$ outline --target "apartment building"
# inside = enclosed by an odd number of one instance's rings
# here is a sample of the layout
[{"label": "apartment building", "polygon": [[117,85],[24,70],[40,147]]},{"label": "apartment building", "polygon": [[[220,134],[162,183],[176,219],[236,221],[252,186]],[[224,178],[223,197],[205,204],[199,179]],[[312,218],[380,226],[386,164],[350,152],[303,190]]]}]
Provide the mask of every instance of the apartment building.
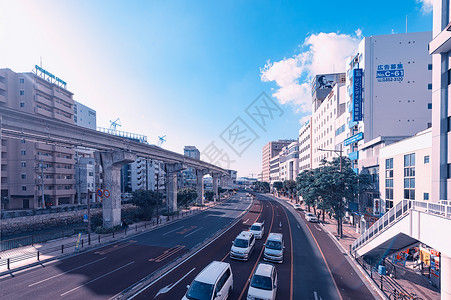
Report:
[{"label": "apartment building", "polygon": [[312,120],[311,115],[308,120],[302,125],[299,131],[299,136],[298,140],[299,148],[298,172],[300,173],[304,170],[313,168],[312,167],[312,128],[311,123],[312,125]]},{"label": "apartment building", "polygon": [[87,128],[94,130],[96,130],[96,111],[85,105],[79,102],[75,101],[74,102],[74,116],[73,116],[75,124],[82,127]]},{"label": "apartment building", "polygon": [[296,180],[296,178],[299,173],[299,143],[296,139],[296,141],[291,143],[283,148],[279,155],[280,156],[284,156],[283,162],[280,165],[280,177],[279,175],[281,181],[290,180]]},{"label": "apartment building", "polygon": [[[51,206],[74,203],[75,188],[74,149],[57,145],[45,144],[26,140],[2,139],[2,148],[1,175],[2,185],[1,196],[6,208],[12,209],[41,207],[45,205]],[[0,69],[0,105],[28,113],[56,119],[67,123],[74,124],[73,93],[68,90],[64,81],[36,65],[33,72],[17,73],[9,69]]]}]

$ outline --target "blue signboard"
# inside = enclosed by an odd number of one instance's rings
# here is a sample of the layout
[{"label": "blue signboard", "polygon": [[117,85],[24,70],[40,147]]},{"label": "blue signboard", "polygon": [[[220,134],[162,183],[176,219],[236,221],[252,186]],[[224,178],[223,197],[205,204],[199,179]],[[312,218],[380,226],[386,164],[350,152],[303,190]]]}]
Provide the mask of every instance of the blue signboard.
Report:
[{"label": "blue signboard", "polygon": [[353,72],[353,121],[361,121],[363,116],[362,109],[362,76],[363,72],[362,69],[354,69]]},{"label": "blue signboard", "polygon": [[346,146],[356,142],[363,139],[363,132],[360,132],[360,133],[353,135],[355,136],[350,137],[345,140],[344,141],[344,146]]},{"label": "blue signboard", "polygon": [[355,152],[352,152],[348,154],[348,158],[352,161],[353,160],[357,160],[359,156],[358,153],[360,152],[356,151],[353,151]]},{"label": "blue signboard", "polygon": [[392,64],[378,65],[377,68],[376,78],[378,82],[388,82],[397,81],[399,82],[403,81],[404,75],[404,71],[402,62],[397,64]]}]

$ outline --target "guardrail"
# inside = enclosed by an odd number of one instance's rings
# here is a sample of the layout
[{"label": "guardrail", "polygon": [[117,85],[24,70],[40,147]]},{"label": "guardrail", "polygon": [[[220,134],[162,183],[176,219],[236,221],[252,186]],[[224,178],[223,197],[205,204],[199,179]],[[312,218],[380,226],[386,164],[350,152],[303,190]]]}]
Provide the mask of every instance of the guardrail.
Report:
[{"label": "guardrail", "polygon": [[354,252],[372,239],[380,234],[395,223],[406,214],[408,214],[411,210],[415,210],[432,214],[439,215],[446,218],[451,218],[451,205],[427,202],[428,201],[407,200],[403,200],[398,203],[386,213],[359,237],[355,240],[351,246],[351,250]]}]

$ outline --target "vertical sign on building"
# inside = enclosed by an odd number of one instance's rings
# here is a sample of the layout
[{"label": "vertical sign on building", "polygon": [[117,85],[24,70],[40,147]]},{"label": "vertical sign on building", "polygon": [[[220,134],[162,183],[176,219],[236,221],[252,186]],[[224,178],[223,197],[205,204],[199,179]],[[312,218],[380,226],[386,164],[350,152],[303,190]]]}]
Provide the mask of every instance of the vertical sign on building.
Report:
[{"label": "vertical sign on building", "polygon": [[363,116],[362,109],[362,73],[363,73],[362,69],[354,69],[353,72],[353,120],[354,122],[358,121],[362,121],[362,114]]}]

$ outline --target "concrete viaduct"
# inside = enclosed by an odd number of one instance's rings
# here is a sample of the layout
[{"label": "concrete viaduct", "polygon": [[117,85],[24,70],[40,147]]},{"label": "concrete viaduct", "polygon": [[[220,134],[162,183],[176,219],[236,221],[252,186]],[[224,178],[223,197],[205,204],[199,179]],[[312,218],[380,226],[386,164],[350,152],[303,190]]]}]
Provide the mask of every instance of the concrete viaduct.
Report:
[{"label": "concrete viaduct", "polygon": [[112,227],[120,224],[121,218],[120,171],[122,165],[135,161],[138,156],[164,162],[167,179],[166,184],[166,193],[170,211],[177,211],[177,173],[189,167],[196,169],[197,181],[198,203],[203,205],[203,176],[210,173],[213,178],[213,187],[216,199],[218,195],[218,180],[229,176],[228,171],[212,164],[195,159],[152,145],[141,143],[128,139],[66,123],[61,121],[19,111],[4,107],[0,107],[0,146],[2,138],[13,138],[71,147],[84,147],[96,150],[95,154],[96,162],[102,166],[104,187],[109,190],[111,196],[103,200],[103,221],[105,227]]}]

